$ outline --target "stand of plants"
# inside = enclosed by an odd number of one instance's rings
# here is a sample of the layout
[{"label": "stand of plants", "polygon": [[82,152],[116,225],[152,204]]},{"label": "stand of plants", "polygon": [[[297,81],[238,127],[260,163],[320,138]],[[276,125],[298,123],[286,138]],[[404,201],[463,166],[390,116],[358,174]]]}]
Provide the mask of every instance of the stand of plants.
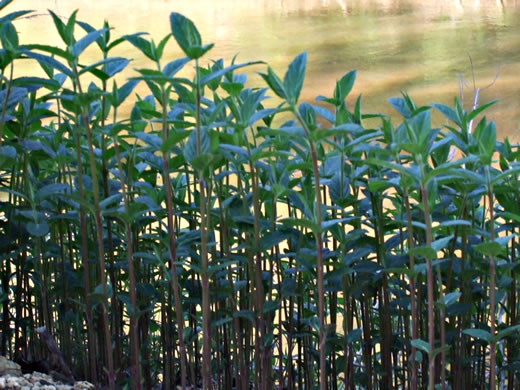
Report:
[{"label": "stand of plants", "polygon": [[[336,84],[332,96],[299,103],[306,67],[306,53],[296,56],[282,79],[264,62],[204,61],[213,44],[204,44],[193,22],[176,12],[170,15],[171,32],[157,43],[141,32],[115,39],[107,21],[100,30],[77,20],[75,11],[66,21],[49,12],[64,45],[20,44],[14,23],[30,11],[16,11],[0,17],[0,315],[0,354],[15,360],[44,358],[45,347],[38,342],[37,328],[44,326],[54,338],[74,376],[111,388],[150,389],[160,381],[164,389],[197,385],[207,389],[446,389],[493,388],[499,383],[509,390],[520,387],[520,363],[517,274],[520,213],[520,147],[497,139],[495,124],[481,115],[494,101],[467,111],[456,97],[453,107],[439,104],[418,107],[407,94],[389,101],[401,116],[397,123],[385,115],[363,113],[361,96],[348,100],[357,72],[347,72]],[[150,60],[151,67],[139,69],[125,81],[120,74],[132,61],[110,55],[117,45],[130,45]],[[268,88],[248,85],[244,67],[260,73]],[[186,57],[169,59],[167,48],[172,35]],[[30,61],[41,68],[32,75],[18,75],[17,64]],[[85,50],[98,46],[99,60],[86,64]],[[438,110],[447,121],[440,128],[432,124],[431,111]],[[0,1],[1,11],[12,1]]]}]

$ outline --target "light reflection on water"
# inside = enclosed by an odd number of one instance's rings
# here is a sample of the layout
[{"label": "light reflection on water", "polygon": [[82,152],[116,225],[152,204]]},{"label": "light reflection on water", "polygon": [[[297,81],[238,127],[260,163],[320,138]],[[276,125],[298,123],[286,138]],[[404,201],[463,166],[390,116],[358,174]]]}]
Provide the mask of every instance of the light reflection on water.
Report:
[{"label": "light reflection on water", "polygon": [[[157,41],[170,32],[168,16],[173,10],[182,13],[194,21],[201,32],[204,42],[215,42],[215,47],[208,57],[214,59],[222,57],[228,61],[238,52],[240,61],[265,60],[281,75],[292,58],[303,50],[307,50],[309,60],[303,98],[309,100],[320,94],[330,96],[336,80],[351,69],[358,69],[358,79],[351,98],[363,92],[364,111],[393,113],[385,100],[405,90],[420,104],[439,102],[450,104],[458,93],[457,73],[461,72],[470,80],[468,55],[472,57],[478,86],[486,85],[494,78],[496,67],[500,65],[500,76],[495,85],[482,93],[481,102],[496,98],[501,100],[489,116],[497,121],[500,136],[508,135],[515,141],[520,141],[520,1],[516,0],[354,0],[148,0],[106,0],[101,2],[89,0],[19,0],[7,9],[34,9],[39,14],[51,9],[65,18],[75,9],[80,9],[78,18],[100,28],[105,18],[115,27],[114,36],[141,31],[149,32]],[[22,42],[38,42],[59,45],[59,37],[47,15],[16,23]],[[117,54],[134,58],[133,67],[153,66],[127,44]],[[172,41],[168,46],[167,60],[179,56],[180,52]],[[262,81],[254,74],[264,68],[258,66],[250,72],[253,85],[262,85]],[[465,100],[472,100],[469,92]]]}]

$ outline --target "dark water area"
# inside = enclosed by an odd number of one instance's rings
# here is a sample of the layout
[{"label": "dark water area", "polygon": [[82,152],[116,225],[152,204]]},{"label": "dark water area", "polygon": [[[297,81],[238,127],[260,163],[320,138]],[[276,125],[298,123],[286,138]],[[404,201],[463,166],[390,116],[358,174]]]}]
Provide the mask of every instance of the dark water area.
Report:
[{"label": "dark water area", "polygon": [[[405,91],[419,104],[439,103],[452,104],[454,96],[459,96],[458,74],[462,75],[470,87],[474,87],[469,57],[472,58],[476,88],[484,87],[493,81],[498,68],[498,78],[494,84],[481,92],[479,104],[496,98],[501,101],[488,112],[488,118],[496,120],[500,137],[509,136],[514,143],[520,141],[520,1],[494,0],[439,0],[435,1],[415,0],[218,0],[152,0],[145,2],[137,0],[108,0],[101,2],[81,0],[19,0],[10,8],[31,9],[43,15],[17,23],[23,42],[42,42],[59,44],[59,38],[49,17],[42,14],[49,8],[65,18],[75,9],[79,9],[78,18],[99,27],[105,18],[115,27],[115,36],[144,30],[158,41],[169,32],[169,12],[181,12],[193,20],[201,32],[204,42],[215,42],[215,48],[208,54],[208,60],[222,58],[229,62],[238,53],[238,61],[265,60],[282,76],[290,60],[306,49],[309,61],[302,99],[312,100],[318,95],[331,96],[336,80],[351,69],[358,69],[358,78],[350,100],[362,93],[364,111],[395,114],[386,100]],[[120,54],[134,58],[133,69],[152,65],[132,48],[126,47]],[[258,66],[248,71],[252,86],[264,85],[256,73],[265,69]],[[172,40],[168,45],[167,60],[182,55]],[[467,109],[472,105],[473,91],[466,88],[464,98]]]}]

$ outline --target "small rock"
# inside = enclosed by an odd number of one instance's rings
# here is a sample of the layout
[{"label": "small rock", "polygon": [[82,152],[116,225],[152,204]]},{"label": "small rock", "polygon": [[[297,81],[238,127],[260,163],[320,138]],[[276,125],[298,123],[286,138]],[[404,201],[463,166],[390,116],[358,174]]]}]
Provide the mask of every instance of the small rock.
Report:
[{"label": "small rock", "polygon": [[10,375],[19,376],[22,374],[20,365],[11,361],[7,359],[3,356],[0,356],[0,376],[6,375]]},{"label": "small rock", "polygon": [[10,376],[7,376],[7,388],[21,389],[19,388],[21,387],[19,383],[22,378],[18,378],[13,376],[8,375]]},{"label": "small rock", "polygon": [[75,383],[73,389],[76,390],[95,390],[95,386],[92,384],[88,382],[84,381],[80,381]]},{"label": "small rock", "polygon": [[33,374],[26,374],[22,376],[5,375],[0,377],[0,390],[95,390],[95,386],[89,382],[83,381],[79,381],[69,385],[60,382],[56,380],[49,375],[36,372],[31,373]]}]

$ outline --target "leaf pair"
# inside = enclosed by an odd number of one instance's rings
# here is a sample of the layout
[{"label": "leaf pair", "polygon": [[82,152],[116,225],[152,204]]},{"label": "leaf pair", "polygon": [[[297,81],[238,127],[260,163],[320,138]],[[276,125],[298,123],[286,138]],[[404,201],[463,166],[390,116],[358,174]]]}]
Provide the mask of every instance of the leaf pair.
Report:
[{"label": "leaf pair", "polygon": [[267,74],[260,74],[261,76],[266,82],[276,95],[288,102],[290,106],[294,107],[298,100],[304,81],[307,58],[307,53],[304,52],[300,54],[291,62],[282,82],[278,76],[274,72],[271,67],[268,67]]}]

